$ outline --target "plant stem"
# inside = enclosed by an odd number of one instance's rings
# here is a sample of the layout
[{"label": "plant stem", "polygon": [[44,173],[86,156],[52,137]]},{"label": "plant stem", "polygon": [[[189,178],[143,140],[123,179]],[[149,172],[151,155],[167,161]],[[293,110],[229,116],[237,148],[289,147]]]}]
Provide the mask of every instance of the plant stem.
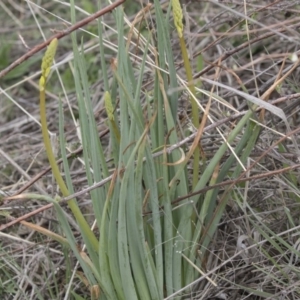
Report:
[{"label": "plant stem", "polygon": [[[193,81],[193,79],[191,67],[189,60],[186,46],[185,41],[183,36],[179,38],[185,70],[187,75],[188,87],[193,96],[190,96],[190,99],[192,107],[192,122],[194,127],[198,130],[200,122],[200,118],[198,106],[195,99],[194,98],[196,95],[196,90]],[[199,177],[200,150],[198,146],[194,152],[193,169],[193,173],[192,188],[194,189],[198,181]]]},{"label": "plant stem", "polygon": [[[45,88],[40,89],[40,116],[42,128],[42,134],[45,147],[47,155],[52,171],[54,177],[64,197],[68,197],[70,194],[68,189],[62,177],[54,155],[52,149],[50,139],[48,133],[46,113],[45,94]],[[71,199],[68,203],[68,205],[71,210],[84,234],[91,240],[94,250],[98,252],[98,242],[94,234],[90,228],[89,225],[83,216],[79,208],[75,199]]]}]

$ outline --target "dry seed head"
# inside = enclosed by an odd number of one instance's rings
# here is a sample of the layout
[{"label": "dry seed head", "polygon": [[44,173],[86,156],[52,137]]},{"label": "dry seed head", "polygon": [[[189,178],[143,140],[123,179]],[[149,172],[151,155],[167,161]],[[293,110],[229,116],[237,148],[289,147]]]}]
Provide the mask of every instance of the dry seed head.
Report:
[{"label": "dry seed head", "polygon": [[183,25],[182,18],[183,20],[183,15],[181,7],[179,0],[172,0],[172,7],[173,11],[174,23],[178,33],[180,39],[183,35]]},{"label": "dry seed head", "polygon": [[48,47],[42,60],[41,71],[42,69],[42,75],[44,78],[44,80],[46,80],[50,72],[51,64],[52,66],[53,61],[56,51],[58,42],[57,38],[54,38],[50,43]]}]

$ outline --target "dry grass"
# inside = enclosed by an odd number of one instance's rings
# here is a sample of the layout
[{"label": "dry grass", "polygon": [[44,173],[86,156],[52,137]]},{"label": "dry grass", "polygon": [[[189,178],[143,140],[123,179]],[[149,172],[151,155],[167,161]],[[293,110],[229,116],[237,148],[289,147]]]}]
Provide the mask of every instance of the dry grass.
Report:
[{"label": "dry grass", "polygon": [[[205,270],[218,287],[214,287],[207,281],[203,280],[196,285],[194,295],[187,295],[187,299],[300,299],[300,284],[299,259],[293,249],[299,250],[299,186],[300,176],[299,167],[292,171],[273,175],[273,171],[299,164],[300,153],[291,139],[281,142],[285,149],[276,146],[259,161],[249,172],[248,176],[269,172],[269,176],[263,179],[254,179],[237,185],[209,251]],[[269,89],[272,84],[292,68],[291,55],[299,55],[300,1],[252,1],[182,1],[186,4],[185,25],[185,35],[196,74],[215,80],[238,90],[244,86],[249,94],[259,97]],[[13,78],[0,78],[0,191],[2,196],[12,195],[48,166],[43,148],[39,120],[37,76],[40,66],[40,53],[30,59],[28,67],[22,70]],[[17,224],[0,233],[0,294],[3,299],[63,299],[74,261],[60,246],[44,237]],[[0,59],[2,68],[21,56],[29,49],[43,40],[32,15],[36,16],[44,34],[49,38],[53,29],[59,30],[65,27],[59,18],[69,20],[68,8],[53,1],[41,1],[40,6],[31,5],[32,9],[24,2],[20,5],[18,0],[0,1]],[[287,79],[270,94],[269,101],[284,111],[292,131],[300,127],[299,72],[298,67]],[[220,127],[224,134],[234,127],[235,120],[226,120],[229,114],[241,113],[248,108],[245,100],[225,89],[218,88],[218,95],[228,103],[213,103],[210,113],[212,122],[225,121]],[[249,166],[287,132],[286,124],[272,113],[266,112],[261,133],[255,149],[248,160]],[[91,66],[90,72],[94,106],[100,134],[106,130],[102,98],[102,82],[97,79],[97,69],[91,67],[98,64],[97,49],[91,48],[97,39],[83,32],[89,51]],[[66,113],[65,122],[65,131],[71,147],[76,135],[75,126],[69,112],[70,106],[76,114],[77,109],[72,84],[68,71],[69,66],[66,61],[60,71],[66,91],[62,96]],[[51,81],[48,97],[48,123],[53,134],[58,132],[58,110],[57,99],[61,89],[56,82]],[[1,212],[7,211],[14,217],[18,217],[44,205],[35,201],[21,202],[2,202]],[[221,138],[216,129],[206,131],[202,144],[203,150],[207,157],[219,147]],[[57,193],[52,178],[48,172],[26,191],[53,194]],[[29,219],[34,223],[54,231],[58,231],[55,215],[50,209]],[[80,161],[74,157],[71,163],[73,179],[78,191],[87,185]],[[56,58],[58,62],[68,58],[71,53],[68,37],[60,42],[60,49]],[[173,48],[179,74],[185,78],[177,40],[174,38]],[[72,282],[71,289],[87,296],[89,291],[76,277]],[[82,196],[80,203],[87,215],[91,214],[88,198]],[[182,109],[179,113],[182,124],[186,124],[190,109]],[[196,68],[200,52],[203,56],[204,66],[202,71]],[[77,5],[86,10],[91,1],[83,0]],[[144,89],[151,90],[151,79],[145,79]],[[108,39],[115,44],[113,32],[108,30]],[[5,217],[0,216],[0,225],[8,222]],[[294,136],[296,143],[300,145],[299,133]],[[138,9],[138,1],[131,1],[131,5]],[[209,91],[211,86],[203,81],[204,88]],[[113,52],[107,52],[107,59],[113,58]],[[216,79],[217,65],[222,69]],[[182,107],[186,108],[185,96],[183,95]],[[113,28],[109,15],[106,20]],[[245,10],[248,17],[247,24],[244,17]],[[73,221],[73,230],[77,229]],[[2,50],[7,47],[7,54]],[[78,19],[85,15],[79,14]]]}]

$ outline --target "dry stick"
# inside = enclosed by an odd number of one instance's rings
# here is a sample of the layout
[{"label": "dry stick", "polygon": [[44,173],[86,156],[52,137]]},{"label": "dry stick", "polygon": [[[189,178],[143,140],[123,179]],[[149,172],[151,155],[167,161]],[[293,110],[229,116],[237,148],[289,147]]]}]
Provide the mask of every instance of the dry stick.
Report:
[{"label": "dry stick", "polygon": [[10,65],[4,69],[0,72],[0,78],[4,77],[4,76],[16,67],[39,51],[43,49],[55,38],[59,39],[84,26],[98,18],[103,15],[111,11],[126,1],[127,0],[119,0],[100,10],[86,18],[80,21],[66,29],[54,35],[48,39],[44,42],[36,46],[29,51],[25,54],[16,60]]}]

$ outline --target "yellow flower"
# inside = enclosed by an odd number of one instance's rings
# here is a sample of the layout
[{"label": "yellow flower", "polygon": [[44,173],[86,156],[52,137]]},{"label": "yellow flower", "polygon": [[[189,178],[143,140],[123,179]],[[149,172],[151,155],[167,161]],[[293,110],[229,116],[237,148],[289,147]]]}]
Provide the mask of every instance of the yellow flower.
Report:
[{"label": "yellow flower", "polygon": [[183,25],[182,18],[183,20],[183,15],[181,7],[179,0],[172,0],[172,6],[173,10],[174,22],[176,28],[180,39],[183,35]]},{"label": "yellow flower", "polygon": [[56,51],[58,42],[57,38],[54,38],[50,43],[48,47],[42,60],[41,71],[42,69],[42,77],[43,75],[45,82],[50,72],[51,64],[52,66],[53,61]]}]

